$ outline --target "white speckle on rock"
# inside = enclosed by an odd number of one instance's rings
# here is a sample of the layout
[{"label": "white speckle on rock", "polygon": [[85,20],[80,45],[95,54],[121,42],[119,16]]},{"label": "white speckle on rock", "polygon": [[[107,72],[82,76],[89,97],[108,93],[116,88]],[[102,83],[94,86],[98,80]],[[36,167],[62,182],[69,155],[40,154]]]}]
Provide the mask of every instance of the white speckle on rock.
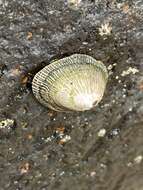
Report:
[{"label": "white speckle on rock", "polygon": [[7,119],[0,122],[0,129],[4,129],[4,128],[13,126],[14,124],[14,120],[10,119]]},{"label": "white speckle on rock", "polygon": [[106,133],[106,129],[102,128],[104,129],[100,129],[98,133],[98,137],[104,137]]},{"label": "white speckle on rock", "polygon": [[60,176],[63,176],[65,173],[65,171],[62,171],[60,174]]},{"label": "white speckle on rock", "polygon": [[94,177],[96,174],[95,170],[94,172],[93,170],[90,174],[91,177]]},{"label": "white speckle on rock", "polygon": [[135,74],[139,72],[139,70],[135,68],[129,67],[127,70],[122,72],[121,75],[122,77],[123,75],[123,77],[132,73],[133,74]]},{"label": "white speckle on rock", "polygon": [[61,140],[63,141],[61,142],[65,142],[64,143],[72,139],[71,138],[69,135],[65,135]]},{"label": "white speckle on rock", "polygon": [[111,71],[109,71],[108,74],[110,76],[114,73]]},{"label": "white speckle on rock", "polygon": [[107,104],[103,104],[105,105],[100,107],[102,108],[105,107],[109,107],[110,106],[107,102]]},{"label": "white speckle on rock", "polygon": [[128,90],[124,88],[123,87],[123,92],[126,92]]},{"label": "white speckle on rock", "polygon": [[133,109],[134,108],[129,108],[130,113]]},{"label": "white speckle on rock", "polygon": [[111,133],[113,136],[117,136],[119,134],[120,130],[118,128],[114,128],[116,129],[113,129]]},{"label": "white speckle on rock", "polygon": [[127,165],[129,167],[130,167],[134,164],[132,162],[128,162]]},{"label": "white speckle on rock", "polygon": [[112,70],[113,66],[110,64],[107,68],[109,71]]},{"label": "white speckle on rock", "polygon": [[45,142],[51,142],[53,138],[51,137],[47,137],[45,140]]},{"label": "white speckle on rock", "polygon": [[83,45],[87,45],[88,43],[89,42],[84,42],[86,41],[82,42]]},{"label": "white speckle on rock", "polygon": [[101,163],[100,166],[101,168],[105,169],[107,166],[105,164]]},{"label": "white speckle on rock", "polygon": [[76,9],[74,10],[78,9],[81,3],[81,0],[67,0],[67,5],[68,3],[69,8]]},{"label": "white speckle on rock", "polygon": [[138,155],[138,156],[134,158],[134,162],[137,164],[140,164],[143,159],[143,156],[142,155]]},{"label": "white speckle on rock", "polygon": [[106,35],[110,35],[112,30],[112,27],[109,23],[105,23],[104,25],[103,23],[99,29],[99,35],[102,36]]},{"label": "white speckle on rock", "polygon": [[74,127],[74,125],[71,125],[72,130]]}]

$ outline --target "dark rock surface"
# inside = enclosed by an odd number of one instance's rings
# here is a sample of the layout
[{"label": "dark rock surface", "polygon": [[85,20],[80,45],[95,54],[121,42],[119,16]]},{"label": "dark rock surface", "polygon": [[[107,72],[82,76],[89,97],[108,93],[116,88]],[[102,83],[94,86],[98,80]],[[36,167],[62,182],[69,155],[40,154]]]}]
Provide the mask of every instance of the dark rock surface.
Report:
[{"label": "dark rock surface", "polygon": [[[82,0],[84,1],[75,0],[72,5],[70,0],[66,1],[58,0],[0,0],[0,190],[69,190],[138,190],[142,190],[143,184],[143,82],[143,0]],[[106,91],[103,100],[94,110],[81,113],[57,113],[47,109],[38,103],[33,96],[30,86],[31,80],[34,74],[41,68],[48,64],[50,60],[57,59],[73,54],[74,53],[84,53],[92,56],[97,59],[102,60],[108,68],[110,75]],[[99,134],[103,131],[106,132],[103,136]]]}]

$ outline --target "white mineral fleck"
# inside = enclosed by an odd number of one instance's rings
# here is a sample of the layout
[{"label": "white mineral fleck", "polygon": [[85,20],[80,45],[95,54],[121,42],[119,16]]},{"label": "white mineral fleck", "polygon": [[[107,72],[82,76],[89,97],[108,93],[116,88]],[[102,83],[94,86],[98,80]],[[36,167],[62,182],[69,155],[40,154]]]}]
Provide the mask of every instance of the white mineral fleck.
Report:
[{"label": "white mineral fleck", "polygon": [[127,70],[122,72],[121,75],[122,77],[123,75],[123,77],[132,73],[133,74],[135,74],[139,72],[139,70],[135,68],[129,67]]},{"label": "white mineral fleck", "polygon": [[79,6],[81,2],[81,0],[67,0],[68,6],[73,9],[77,9]]},{"label": "white mineral fleck", "polygon": [[105,164],[101,163],[100,166],[101,168],[105,169],[107,166]]},{"label": "white mineral fleck", "polygon": [[10,126],[13,126],[14,122],[15,121],[11,119],[7,119],[0,122],[0,129],[3,129]]},{"label": "white mineral fleck", "polygon": [[132,162],[128,162],[127,165],[129,167],[131,167],[133,165]]},{"label": "white mineral fleck", "polygon": [[104,137],[106,133],[106,131],[103,127],[103,129],[100,129],[98,133],[98,137]]},{"label": "white mineral fleck", "polygon": [[45,142],[51,142],[53,138],[51,137],[47,137],[45,140]]},{"label": "white mineral fleck", "polygon": [[137,164],[140,164],[143,159],[143,156],[142,155],[138,155],[138,156],[134,158],[134,162]]},{"label": "white mineral fleck", "polygon": [[83,45],[87,45],[89,43],[87,42],[82,42]]},{"label": "white mineral fleck", "polygon": [[94,177],[96,174],[95,170],[94,172],[93,170],[90,174],[91,177]]},{"label": "white mineral fleck", "polygon": [[117,128],[116,128],[112,130],[112,135],[115,136],[119,134],[120,130]]},{"label": "white mineral fleck", "polygon": [[112,27],[109,23],[105,23],[104,25],[103,23],[99,29],[99,35],[102,36],[106,35],[110,35],[112,30]]},{"label": "white mineral fleck", "polygon": [[61,140],[63,141],[61,142],[65,142],[64,143],[72,139],[71,138],[69,135],[65,135]]},{"label": "white mineral fleck", "polygon": [[114,67],[110,64],[107,69],[110,70]]},{"label": "white mineral fleck", "polygon": [[60,174],[60,176],[63,176],[65,173],[65,171],[62,171]]}]

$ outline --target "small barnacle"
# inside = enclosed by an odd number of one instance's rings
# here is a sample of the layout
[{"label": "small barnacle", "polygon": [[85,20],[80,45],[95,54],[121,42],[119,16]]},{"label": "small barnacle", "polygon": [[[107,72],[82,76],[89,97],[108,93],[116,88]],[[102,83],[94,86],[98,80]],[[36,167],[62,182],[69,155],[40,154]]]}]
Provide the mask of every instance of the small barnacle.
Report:
[{"label": "small barnacle", "polygon": [[5,119],[7,120],[0,121],[0,129],[11,128],[14,124],[14,120],[10,119]]},{"label": "small barnacle", "polygon": [[53,62],[45,67],[36,74],[33,80],[32,85],[33,92],[35,96],[39,101],[41,103],[47,107],[57,111],[83,111],[91,109],[97,105],[101,100],[103,96],[107,81],[108,77],[108,73],[106,68],[102,62],[95,59],[90,56],[82,54],[75,54],[70,56]]},{"label": "small barnacle", "polygon": [[103,23],[99,29],[99,35],[102,36],[106,35],[110,35],[112,31],[112,27],[109,23],[105,23],[104,25]]},{"label": "small barnacle", "polygon": [[15,128],[15,123],[13,119],[8,119],[7,117],[7,119],[0,121],[0,135],[1,137],[4,136],[2,137],[6,136],[5,137],[11,133]]}]

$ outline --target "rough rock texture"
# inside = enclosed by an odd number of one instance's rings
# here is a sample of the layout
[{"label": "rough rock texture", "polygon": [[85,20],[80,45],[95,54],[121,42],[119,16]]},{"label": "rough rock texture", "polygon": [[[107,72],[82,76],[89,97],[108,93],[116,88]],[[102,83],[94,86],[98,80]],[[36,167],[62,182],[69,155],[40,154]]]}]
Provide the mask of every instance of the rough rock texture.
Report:
[{"label": "rough rock texture", "polygon": [[[143,34],[142,30],[143,16],[143,0],[53,0],[0,0],[0,190],[78,190],[142,190],[143,186],[143,92]],[[108,68],[110,75],[106,91],[103,100],[94,110],[81,113],[57,113],[47,109],[38,103],[33,96],[31,89],[31,79],[37,71],[46,65],[52,60],[57,59],[73,54],[74,53],[84,53],[92,56],[97,59],[102,60]]]}]

